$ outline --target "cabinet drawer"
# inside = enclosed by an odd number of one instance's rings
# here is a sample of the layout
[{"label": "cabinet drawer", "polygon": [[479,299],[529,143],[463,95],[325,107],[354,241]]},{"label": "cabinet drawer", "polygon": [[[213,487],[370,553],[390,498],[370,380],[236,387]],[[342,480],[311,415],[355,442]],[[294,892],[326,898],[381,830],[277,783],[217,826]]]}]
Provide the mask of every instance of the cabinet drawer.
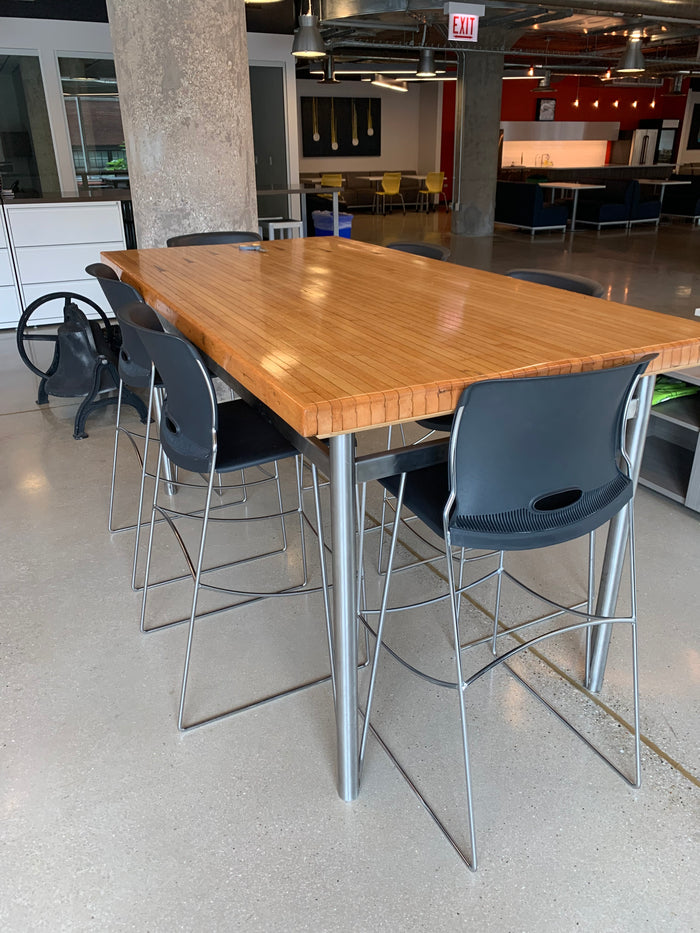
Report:
[{"label": "cabinet drawer", "polygon": [[120,205],[117,201],[104,204],[78,204],[7,206],[7,214],[12,237],[15,247],[50,245],[111,242],[115,241],[123,243],[123,230]]},{"label": "cabinet drawer", "polygon": [[0,249],[0,287],[9,285],[13,285],[13,280],[10,262],[9,253],[6,249]]},{"label": "cabinet drawer", "polygon": [[[47,287],[43,285],[30,285],[24,287],[24,293],[27,306],[40,297],[48,293],[61,291],[72,292],[91,299],[109,316],[113,317],[97,279],[91,278],[87,280],[77,280],[68,282],[54,283],[53,287]],[[63,322],[63,301],[57,300],[45,304],[31,316],[31,324]],[[90,317],[97,317],[97,313],[88,306],[82,305],[81,309]]]},{"label": "cabinet drawer", "polygon": [[16,289],[12,286],[0,286],[0,327],[15,327],[20,315],[20,310],[17,298]]},{"label": "cabinet drawer", "polygon": [[[121,241],[103,242],[81,245],[43,246],[18,248],[16,254],[19,276],[25,289],[27,285],[47,283],[48,284],[69,282],[86,278],[85,268],[88,264],[100,261],[100,251],[105,250],[118,250],[123,248]],[[51,287],[43,290],[48,291],[55,290]]]}]

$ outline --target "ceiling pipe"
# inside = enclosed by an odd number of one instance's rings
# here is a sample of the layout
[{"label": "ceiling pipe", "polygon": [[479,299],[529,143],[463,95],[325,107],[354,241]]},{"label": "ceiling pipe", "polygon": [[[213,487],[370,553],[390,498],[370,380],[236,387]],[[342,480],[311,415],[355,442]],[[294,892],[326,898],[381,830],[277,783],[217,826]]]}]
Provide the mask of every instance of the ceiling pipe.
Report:
[{"label": "ceiling pipe", "polygon": [[[591,63],[601,63],[597,66],[604,69],[613,66],[615,57],[619,54],[619,50],[609,50],[579,53],[575,52],[539,52],[531,50],[475,48],[468,49],[469,54],[495,54],[504,55],[510,58],[522,58],[530,62],[538,56],[547,59],[548,67],[556,61],[571,62],[573,68],[577,61],[585,60]],[[337,54],[348,56],[353,54],[352,50],[360,50],[364,54],[366,50],[390,51],[400,56],[400,53],[415,54],[418,50],[413,47],[391,43],[374,43],[362,39],[328,41],[328,48]],[[657,59],[646,57],[646,66],[648,71],[653,72],[657,67],[661,70],[686,69],[700,73],[700,59]],[[431,45],[426,47],[443,56],[447,53],[455,54],[467,52],[456,45],[443,46]]]},{"label": "ceiling pipe", "polygon": [[[691,23],[700,22],[700,4],[695,0],[587,0],[573,3],[569,0],[517,0],[517,5],[555,8],[592,13],[618,14],[657,18],[661,18],[667,21],[684,20]],[[411,0],[322,0],[322,20],[327,21],[334,20],[341,22],[347,17],[377,15],[389,13],[416,13],[416,4]],[[443,10],[443,0],[422,0],[420,7],[425,10]]]}]

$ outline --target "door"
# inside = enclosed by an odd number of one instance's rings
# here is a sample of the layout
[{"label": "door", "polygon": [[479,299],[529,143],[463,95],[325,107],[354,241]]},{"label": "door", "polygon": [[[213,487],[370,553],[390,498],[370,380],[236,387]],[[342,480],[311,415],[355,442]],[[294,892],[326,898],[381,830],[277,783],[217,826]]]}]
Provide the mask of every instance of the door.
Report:
[{"label": "door", "polygon": [[[287,146],[285,124],[284,74],[282,66],[261,66],[250,66],[250,78],[256,183],[258,189],[275,187],[284,188],[288,186]],[[258,198],[258,218],[288,217],[288,196],[274,196],[267,195]]]},{"label": "door", "polygon": [[658,130],[654,129],[640,129],[635,131],[634,130],[629,165],[636,165],[653,164],[655,155]]}]

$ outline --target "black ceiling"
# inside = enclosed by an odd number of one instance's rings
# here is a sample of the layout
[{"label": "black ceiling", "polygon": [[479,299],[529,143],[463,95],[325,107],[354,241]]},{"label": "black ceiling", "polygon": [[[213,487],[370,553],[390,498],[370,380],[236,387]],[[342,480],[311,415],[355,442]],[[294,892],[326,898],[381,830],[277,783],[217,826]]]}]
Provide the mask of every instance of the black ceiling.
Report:
[{"label": "black ceiling", "polygon": [[105,0],[17,0],[0,0],[0,17],[17,17],[94,22],[108,22]]},{"label": "black ceiling", "polygon": [[[95,22],[108,22],[106,0],[0,0],[0,17],[17,17]],[[284,0],[274,6],[274,10],[267,6],[246,5],[246,19],[248,31],[273,33],[290,34],[294,31],[297,13],[294,0]]]}]

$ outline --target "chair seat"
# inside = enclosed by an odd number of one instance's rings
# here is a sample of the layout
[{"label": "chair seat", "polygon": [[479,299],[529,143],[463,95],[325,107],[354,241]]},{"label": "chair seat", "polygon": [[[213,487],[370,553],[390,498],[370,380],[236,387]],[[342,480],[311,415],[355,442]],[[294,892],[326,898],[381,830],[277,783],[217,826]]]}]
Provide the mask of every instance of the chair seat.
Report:
[{"label": "chair seat", "polygon": [[298,452],[295,447],[284,438],[270,422],[260,415],[244,401],[238,399],[219,403],[218,408],[219,425],[218,436],[219,440],[215,468],[217,472],[224,473],[261,465],[272,461],[296,456]]},{"label": "chair seat", "polygon": [[[631,499],[633,492],[631,479],[621,474],[612,481],[599,488],[585,491],[572,502],[567,502],[568,491],[551,493],[552,504],[563,503],[557,508],[529,505],[499,513],[460,515],[452,514],[450,521],[450,530],[453,544],[469,548],[510,551],[535,549],[569,541],[586,534],[605,523]],[[403,504],[438,535],[443,533],[442,515],[449,493],[447,464],[438,465],[407,473]],[[396,474],[380,481],[392,495],[398,496],[401,474]],[[537,501],[547,498],[546,490]]]}]

